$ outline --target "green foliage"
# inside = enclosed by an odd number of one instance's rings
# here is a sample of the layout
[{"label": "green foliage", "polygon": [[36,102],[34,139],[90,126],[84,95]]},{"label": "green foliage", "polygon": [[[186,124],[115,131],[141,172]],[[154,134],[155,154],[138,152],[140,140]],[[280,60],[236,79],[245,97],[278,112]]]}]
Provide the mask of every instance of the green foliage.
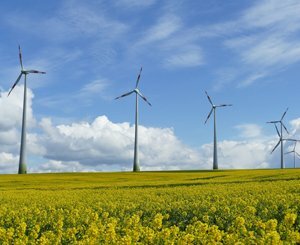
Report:
[{"label": "green foliage", "polygon": [[0,244],[236,244],[300,244],[300,170],[291,170],[213,171],[115,173],[50,174],[14,175],[0,175]]}]

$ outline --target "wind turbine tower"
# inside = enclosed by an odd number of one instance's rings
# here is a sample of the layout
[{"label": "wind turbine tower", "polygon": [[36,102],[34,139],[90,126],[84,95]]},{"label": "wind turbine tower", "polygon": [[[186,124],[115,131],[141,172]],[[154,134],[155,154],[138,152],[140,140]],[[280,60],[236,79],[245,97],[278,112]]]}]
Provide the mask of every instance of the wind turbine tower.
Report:
[{"label": "wind turbine tower", "polygon": [[296,150],[297,142],[299,142],[299,140],[291,139],[285,139],[288,141],[294,141],[294,145],[293,150],[290,151],[285,153],[285,154],[289,154],[293,153],[294,161],[294,168],[296,168],[296,154],[299,159],[300,155],[297,151],[296,153]]},{"label": "wind turbine tower", "polygon": [[20,152],[19,161],[19,165],[18,174],[25,174],[27,173],[26,160],[26,119],[27,99],[27,75],[33,73],[41,74],[45,74],[45,72],[43,72],[35,70],[25,70],[23,66],[21,49],[19,45],[19,58],[21,69],[21,71],[17,79],[10,90],[8,94],[8,97],[12,91],[19,82],[22,76],[24,75],[24,87],[23,108],[22,124],[21,139]]},{"label": "wind turbine tower", "polygon": [[150,107],[151,105],[151,104],[143,94],[142,96],[142,94],[138,88],[140,78],[142,70],[142,66],[141,68],[136,81],[136,88],[131,91],[120,96],[115,98],[115,99],[119,99],[120,98],[125,97],[133,93],[135,93],[136,98],[135,115],[135,134],[134,151],[133,170],[133,172],[137,172],[140,171],[139,157],[138,138],[138,120],[139,116],[138,105],[138,98],[141,97]]},{"label": "wind turbine tower", "polygon": [[[279,141],[278,142],[273,149],[271,153],[273,153],[280,143],[281,147],[281,169],[285,168],[284,164],[283,153],[283,143],[285,139],[283,139],[283,127],[288,134],[290,134],[289,133],[286,127],[283,122],[283,120],[288,110],[288,107],[285,112],[283,114],[280,120],[274,121],[270,121],[266,123],[271,123],[275,125],[276,130],[279,137]],[[278,122],[280,125],[280,133],[277,127]]]},{"label": "wind turbine tower", "polygon": [[205,121],[205,125],[206,123],[210,117],[213,112],[214,114],[214,142],[213,159],[213,169],[216,170],[218,169],[218,163],[217,146],[217,141],[216,124],[216,108],[221,107],[233,106],[231,105],[233,104],[226,104],[214,105],[210,97],[206,91],[205,92],[209,102],[211,105],[211,109]]}]

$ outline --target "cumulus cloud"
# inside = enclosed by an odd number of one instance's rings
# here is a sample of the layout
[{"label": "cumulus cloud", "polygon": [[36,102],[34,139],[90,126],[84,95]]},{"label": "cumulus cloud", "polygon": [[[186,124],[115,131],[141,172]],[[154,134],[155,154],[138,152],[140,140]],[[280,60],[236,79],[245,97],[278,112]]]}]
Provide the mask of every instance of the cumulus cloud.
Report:
[{"label": "cumulus cloud", "polygon": [[4,152],[0,152],[0,173],[16,173],[18,169],[18,157],[13,155],[14,154]]},{"label": "cumulus cloud", "polygon": [[[44,132],[40,139],[46,150],[45,157],[51,159],[58,161],[78,161],[83,165],[88,166],[117,165],[121,168],[131,166],[133,155],[134,133],[134,126],[127,123],[114,123],[108,120],[107,116],[99,116],[91,123],[86,122],[76,123],[69,125],[60,125],[54,126],[50,119],[43,119],[40,124]],[[199,164],[199,153],[189,148],[179,141],[175,135],[173,130],[169,128],[147,128],[140,125],[139,130],[140,156],[141,168],[154,169],[168,169],[169,164],[177,164],[179,163],[191,165]]]},{"label": "cumulus cloud", "polygon": [[79,162],[75,161],[66,162],[53,160],[50,160],[46,162],[41,164],[38,168],[34,168],[33,167],[32,172],[75,172],[92,172],[96,170],[92,168],[88,168],[80,164]]},{"label": "cumulus cloud", "polygon": [[292,135],[294,135],[296,137],[300,138],[300,118],[296,118],[298,119],[295,119],[291,121],[290,120],[290,124],[293,130],[292,131]]},{"label": "cumulus cloud", "polygon": [[[17,154],[19,150],[19,143],[21,135],[20,131],[22,122],[23,100],[24,86],[16,86],[8,98],[7,92],[2,92],[0,99],[0,115],[1,113],[0,122],[0,146],[2,152],[10,152],[14,154]],[[34,96],[31,90],[29,88],[27,91],[27,127],[29,130],[35,127],[36,121],[33,115],[32,108],[32,100]]]},{"label": "cumulus cloud", "polygon": [[260,126],[255,124],[243,124],[235,126],[236,129],[239,130],[240,134],[240,137],[245,138],[255,138],[261,136],[262,136],[262,130]]},{"label": "cumulus cloud", "polygon": [[[44,132],[41,141],[47,150],[44,156],[54,162],[47,163],[46,167],[50,170],[52,165],[55,172],[60,167],[65,170],[69,168],[71,172],[72,167],[81,171],[96,169],[100,169],[131,170],[132,166],[134,137],[134,126],[127,123],[113,123],[105,116],[99,116],[92,123],[82,122],[70,124],[52,125],[51,119],[43,119],[41,123]],[[201,145],[198,149],[190,147],[182,143],[176,136],[172,128],[156,128],[140,126],[139,131],[140,154],[141,170],[148,170],[194,169],[212,169],[213,143]],[[240,132],[241,140],[226,140],[218,142],[219,167],[225,169],[240,169],[278,167],[280,152],[276,150],[273,154],[269,154],[277,142],[277,136],[264,136],[259,125],[251,124],[243,124],[236,127]],[[285,144],[287,150],[290,144]]]},{"label": "cumulus cloud", "polygon": [[264,168],[274,166],[270,161],[271,158],[273,158],[270,154],[270,149],[271,142],[247,141],[222,141],[220,144],[220,152],[219,150],[220,158],[220,167],[227,169],[232,168],[243,169],[260,168]]},{"label": "cumulus cloud", "polygon": [[[119,123],[112,122],[105,116],[99,116],[90,122],[77,122],[54,125],[51,118],[44,118],[27,133],[27,141],[29,160],[33,155],[46,160],[35,166],[28,164],[29,170],[35,172],[99,171],[118,171],[123,170],[130,171],[132,167],[134,136],[134,125],[127,122]],[[195,148],[185,145],[176,135],[173,128],[146,127],[140,124],[139,131],[140,160],[141,170],[212,169],[213,144],[209,143]],[[224,169],[237,168],[256,168],[279,167],[280,150],[276,150],[271,156],[270,152],[278,141],[277,134],[270,136],[263,135],[260,126],[255,124],[242,124],[235,127],[240,133],[240,140],[223,140],[218,143],[219,167]],[[12,97],[12,101],[7,100],[11,98],[3,95],[0,99],[2,114],[8,113],[4,108],[10,107],[11,119],[0,117],[0,150],[0,173],[13,173],[17,171],[21,118],[21,114],[22,98],[22,87],[17,87],[15,92],[20,96]],[[291,121],[291,137],[300,139],[300,118]],[[29,89],[29,120],[35,121],[32,113],[31,104],[32,94]],[[291,156],[285,155],[286,165],[291,166]],[[288,142],[284,145],[285,150],[291,149],[292,144]],[[15,120],[19,120],[16,124]]]},{"label": "cumulus cloud", "polygon": [[[1,92],[0,101],[0,115],[1,113],[0,122],[0,173],[16,173],[18,169],[18,165],[20,145],[22,117],[23,105],[23,100],[24,86],[16,86],[8,98],[7,93],[9,92],[5,91]],[[34,96],[31,90],[27,88],[27,149],[29,154],[43,155],[43,147],[38,140],[38,135],[34,133],[30,133],[30,129],[31,130],[35,129],[36,125],[36,120],[33,115],[32,106],[32,100]]]},{"label": "cumulus cloud", "polygon": [[[269,139],[263,140],[256,140],[247,139],[238,141],[228,140],[218,141],[218,163],[220,169],[253,169],[260,168],[277,167],[276,162],[272,161],[277,158],[277,154],[272,155],[270,154],[274,141]],[[213,143],[202,145],[200,151],[206,166],[211,169],[213,165]]]},{"label": "cumulus cloud", "polygon": [[[10,130],[17,126],[21,126],[22,115],[23,105],[23,100],[24,86],[22,85],[20,86],[16,86],[8,98],[7,93],[8,92],[1,92],[0,101],[0,112],[1,116],[0,121],[0,131],[5,131]],[[28,126],[34,126],[36,122],[33,116],[33,113],[31,108],[32,100],[34,96],[31,90],[29,88],[27,91],[27,107],[28,105],[27,114]]]}]

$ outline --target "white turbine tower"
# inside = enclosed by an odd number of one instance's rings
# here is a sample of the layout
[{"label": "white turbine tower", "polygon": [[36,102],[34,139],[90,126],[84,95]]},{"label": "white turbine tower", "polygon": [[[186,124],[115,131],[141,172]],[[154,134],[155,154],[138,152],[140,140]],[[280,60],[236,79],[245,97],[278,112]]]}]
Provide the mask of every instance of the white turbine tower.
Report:
[{"label": "white turbine tower", "polygon": [[139,118],[138,109],[138,97],[140,96],[147,104],[151,106],[151,104],[146,98],[139,90],[138,87],[141,74],[142,70],[142,66],[139,73],[139,74],[137,78],[136,85],[135,89],[116,98],[114,99],[118,99],[124,97],[125,97],[133,93],[135,93],[136,97],[135,117],[135,135],[134,152],[133,171],[135,172],[140,171],[139,159],[138,150],[138,116]]},{"label": "white turbine tower", "polygon": [[[282,170],[285,166],[284,167],[283,150],[283,143],[285,139],[283,139],[283,127],[288,134],[290,134],[289,133],[286,127],[282,121],[286,114],[288,110],[288,107],[285,112],[283,114],[280,120],[274,121],[270,121],[266,123],[271,123],[275,125],[276,130],[279,137],[279,141],[278,142],[275,146],[271,152],[272,154],[278,146],[280,143],[281,145],[281,168]],[[276,124],[279,123],[280,123],[280,133],[279,131]]]},{"label": "white turbine tower", "polygon": [[27,96],[27,75],[32,73],[45,74],[45,72],[43,72],[35,70],[26,70],[23,68],[22,55],[20,45],[19,48],[19,58],[21,69],[20,75],[18,77],[8,94],[8,97],[12,91],[19,82],[23,74],[24,76],[24,87],[23,108],[22,126],[21,139],[20,152],[19,161],[19,165],[18,174],[25,174],[27,173],[26,160],[26,116]]},{"label": "white turbine tower", "polygon": [[226,104],[214,105],[210,97],[206,91],[205,92],[207,96],[208,100],[212,107],[211,110],[208,115],[205,121],[205,125],[206,123],[210,117],[213,111],[214,115],[214,143],[213,160],[213,169],[216,170],[218,169],[218,162],[217,147],[217,143],[216,126],[216,108],[221,107],[232,106],[232,104]]},{"label": "white turbine tower", "polygon": [[297,151],[296,153],[296,150],[297,142],[299,142],[299,140],[293,139],[285,139],[288,141],[293,141],[294,143],[294,145],[293,150],[290,151],[285,153],[285,154],[289,154],[293,153],[294,161],[294,168],[296,168],[296,154],[299,159],[300,155]]}]

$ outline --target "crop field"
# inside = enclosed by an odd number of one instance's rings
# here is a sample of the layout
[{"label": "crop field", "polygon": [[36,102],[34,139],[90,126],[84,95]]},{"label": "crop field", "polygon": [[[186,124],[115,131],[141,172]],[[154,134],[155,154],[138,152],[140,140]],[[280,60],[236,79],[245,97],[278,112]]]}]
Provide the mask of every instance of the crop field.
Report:
[{"label": "crop field", "polygon": [[300,169],[285,169],[283,170],[256,170],[160,172],[120,173],[77,173],[55,174],[0,175],[0,244],[219,244],[232,244],[239,242],[246,244],[300,244]]}]

